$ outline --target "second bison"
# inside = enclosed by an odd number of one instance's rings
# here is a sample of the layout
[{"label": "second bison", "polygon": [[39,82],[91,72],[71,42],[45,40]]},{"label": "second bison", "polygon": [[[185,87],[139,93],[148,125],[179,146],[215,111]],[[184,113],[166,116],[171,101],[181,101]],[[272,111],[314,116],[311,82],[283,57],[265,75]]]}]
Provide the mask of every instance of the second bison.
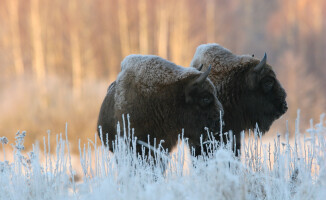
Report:
[{"label": "second bison", "polygon": [[243,130],[254,129],[257,123],[262,132],[268,131],[272,123],[287,111],[286,93],[277,78],[275,73],[270,65],[266,61],[267,57],[265,53],[263,60],[259,60],[251,56],[245,55],[236,55],[227,49],[217,44],[203,44],[198,47],[191,63],[193,68],[201,69],[202,63],[204,71],[208,65],[212,65],[212,71],[209,75],[210,79],[216,87],[219,100],[221,101],[224,111],[224,119],[225,125],[223,129],[226,131],[232,130],[235,136],[237,149],[240,149],[240,132]]},{"label": "second bison", "polygon": [[[118,76],[117,80],[110,85],[108,92],[102,104],[98,120],[98,126],[102,126],[102,138],[111,141],[115,139],[116,129],[117,122],[122,120],[122,114],[130,114],[130,126],[135,128],[135,136],[142,141],[147,142],[149,134],[153,145],[153,137],[157,141],[164,140],[163,147],[170,149],[177,144],[178,136],[184,127],[184,136],[189,139],[189,145],[195,148],[198,155],[200,152],[200,135],[205,133],[204,127],[208,127],[210,131],[216,132],[219,129],[220,115],[223,111],[222,105],[217,98],[216,90],[212,82],[207,78],[211,69],[209,66],[203,73],[193,68],[185,68],[156,56],[129,55],[121,63],[121,71]],[[137,147],[138,153],[141,149]]]}]

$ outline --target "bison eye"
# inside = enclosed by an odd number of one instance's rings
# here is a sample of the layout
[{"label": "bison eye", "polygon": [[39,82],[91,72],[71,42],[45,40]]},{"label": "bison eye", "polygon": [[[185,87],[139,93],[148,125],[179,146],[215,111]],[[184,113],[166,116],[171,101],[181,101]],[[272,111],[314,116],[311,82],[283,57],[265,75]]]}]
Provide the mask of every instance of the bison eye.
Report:
[{"label": "bison eye", "polygon": [[269,92],[273,87],[274,85],[274,81],[275,83],[274,79],[273,79],[267,78],[269,79],[264,80],[262,85],[263,89],[265,92]]},{"label": "bison eye", "polygon": [[205,107],[209,105],[213,102],[213,97],[209,95],[206,95],[202,96],[199,100],[199,102],[200,106]]}]

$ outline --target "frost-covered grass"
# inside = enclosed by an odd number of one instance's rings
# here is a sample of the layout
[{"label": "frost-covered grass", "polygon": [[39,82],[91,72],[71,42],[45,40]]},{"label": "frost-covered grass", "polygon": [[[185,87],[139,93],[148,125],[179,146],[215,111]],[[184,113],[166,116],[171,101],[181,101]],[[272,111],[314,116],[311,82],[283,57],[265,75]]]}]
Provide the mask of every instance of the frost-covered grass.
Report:
[{"label": "frost-covered grass", "polygon": [[[139,155],[135,152],[136,138],[133,137],[133,130],[128,127],[128,123],[122,123],[123,131],[114,143],[114,154],[108,151],[107,147],[103,145],[96,145],[98,141],[91,141],[87,144],[80,144],[80,164],[82,171],[82,180],[76,181],[76,173],[72,166],[67,133],[56,137],[57,144],[55,152],[50,152],[50,137],[44,140],[42,145],[34,144],[32,152],[25,153],[23,143],[26,132],[18,132],[16,136],[16,142],[13,146],[13,162],[8,162],[8,153],[4,147],[8,142],[5,137],[0,137],[3,148],[4,160],[0,160],[0,199],[114,199],[326,199],[326,127],[322,116],[320,122],[316,124],[311,123],[311,128],[301,134],[297,125],[295,137],[292,143],[286,133],[284,142],[280,134],[269,144],[263,144],[260,133],[256,130],[250,133],[251,137],[242,141],[243,146],[241,160],[235,157],[232,152],[232,145],[219,145],[211,133],[208,142],[203,141],[204,145],[209,145],[208,151],[205,155],[198,158],[189,155],[188,151],[184,147],[188,141],[181,136],[178,148],[171,154],[167,154],[161,145],[155,146],[145,145],[144,150],[154,149],[149,156]],[[42,150],[38,146],[43,146]]]}]

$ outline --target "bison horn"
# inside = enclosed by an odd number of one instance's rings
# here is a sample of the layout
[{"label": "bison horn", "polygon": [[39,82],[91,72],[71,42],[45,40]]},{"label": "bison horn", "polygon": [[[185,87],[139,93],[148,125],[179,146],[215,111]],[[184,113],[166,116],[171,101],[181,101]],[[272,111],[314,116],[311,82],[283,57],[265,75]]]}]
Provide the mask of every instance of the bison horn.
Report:
[{"label": "bison horn", "polygon": [[193,99],[191,95],[190,96],[191,91],[196,90],[197,86],[203,83],[204,83],[204,82],[208,76],[211,70],[211,64],[206,71],[204,73],[200,74],[200,76],[194,80],[192,81],[186,86],[185,91],[185,97],[186,103],[190,103],[193,102]]},{"label": "bison horn", "polygon": [[203,67],[203,64],[201,64],[198,69],[198,71],[201,71]]},{"label": "bison horn", "polygon": [[206,71],[199,76],[195,82],[199,84],[203,83],[205,81],[209,74],[211,70],[211,64]]},{"label": "bison horn", "polygon": [[267,57],[266,51],[263,58],[257,66],[255,66],[254,70],[255,72],[259,72],[262,68],[262,67],[266,65]]}]

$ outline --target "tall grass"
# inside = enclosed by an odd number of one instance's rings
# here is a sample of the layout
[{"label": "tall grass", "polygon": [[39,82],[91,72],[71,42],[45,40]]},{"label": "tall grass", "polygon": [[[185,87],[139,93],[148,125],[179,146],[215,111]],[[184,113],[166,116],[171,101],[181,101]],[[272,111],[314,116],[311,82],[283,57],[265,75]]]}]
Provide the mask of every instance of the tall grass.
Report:
[{"label": "tall grass", "polygon": [[[0,199],[325,199],[326,193],[326,128],[323,114],[319,123],[315,124],[311,121],[311,127],[302,133],[299,128],[299,117],[296,122],[296,135],[294,141],[289,141],[289,133],[285,133],[285,140],[278,134],[271,143],[263,143],[261,134],[258,128],[250,132],[248,137],[242,139],[242,147],[241,158],[234,157],[232,142],[222,146],[215,138],[220,136],[207,132],[210,141],[202,141],[202,145],[207,145],[208,151],[202,156],[197,157],[190,156],[188,151],[183,147],[187,145],[187,139],[180,134],[177,149],[170,154],[163,148],[164,143],[157,146],[153,146],[145,141],[138,141],[129,125],[128,120],[121,122],[122,132],[118,132],[115,142],[109,141],[107,145],[113,145],[114,153],[108,151],[108,146],[103,145],[108,141],[102,138],[101,145],[97,145],[98,141],[96,134],[94,141],[90,140],[87,144],[79,144],[81,174],[77,174],[72,164],[67,128],[65,134],[56,136],[56,151],[51,153],[50,142],[50,133],[43,141],[43,149],[41,150],[38,144],[33,145],[33,151],[25,153],[23,144],[26,132],[17,132],[16,137],[16,144],[12,144],[13,152],[13,162],[7,162],[8,155],[4,155],[4,159],[0,163]],[[143,153],[137,154],[135,147],[139,143],[143,144]],[[9,145],[5,137],[0,137],[1,146]],[[9,153],[3,150],[3,154]],[[75,179],[80,176],[80,180]]]}]

